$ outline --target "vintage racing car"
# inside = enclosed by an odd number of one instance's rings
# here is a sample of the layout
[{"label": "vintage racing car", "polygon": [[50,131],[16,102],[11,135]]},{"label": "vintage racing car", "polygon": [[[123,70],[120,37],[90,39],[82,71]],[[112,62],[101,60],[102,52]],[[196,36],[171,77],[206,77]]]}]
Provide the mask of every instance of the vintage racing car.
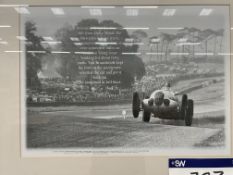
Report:
[{"label": "vintage racing car", "polygon": [[186,126],[190,126],[192,125],[193,113],[194,103],[193,105],[193,100],[189,99],[188,98],[187,94],[183,94],[181,100],[178,100],[178,97],[171,90],[163,88],[159,90],[155,90],[150,96],[145,98],[141,101],[140,99],[140,95],[138,92],[134,92],[133,95],[132,106],[132,110],[134,118],[136,118],[139,116],[139,112],[143,110],[143,114],[142,119],[145,122],[149,122],[152,115],[161,119],[169,119],[180,120],[184,120]]}]

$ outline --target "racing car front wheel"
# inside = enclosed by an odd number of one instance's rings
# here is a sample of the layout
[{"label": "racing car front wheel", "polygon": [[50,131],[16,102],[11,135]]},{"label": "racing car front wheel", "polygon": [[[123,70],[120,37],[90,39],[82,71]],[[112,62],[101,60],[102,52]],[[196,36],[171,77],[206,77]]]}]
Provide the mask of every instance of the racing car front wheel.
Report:
[{"label": "racing car front wheel", "polygon": [[192,125],[193,115],[193,100],[190,100],[190,98],[187,102],[187,106],[186,111],[187,109],[185,119],[185,125],[187,126],[191,126]]},{"label": "racing car front wheel", "polygon": [[187,103],[188,99],[187,94],[185,94],[182,96],[181,107],[181,112],[180,110],[181,114],[181,118],[184,119],[185,119],[186,114],[187,110],[186,111],[187,107]]},{"label": "racing car front wheel", "polygon": [[139,116],[140,108],[140,100],[138,92],[134,92],[133,94],[132,109],[133,114],[134,118],[137,118]]},{"label": "racing car front wheel", "polygon": [[143,114],[143,118],[142,118],[144,122],[149,122],[150,120],[151,113],[149,112],[144,111]]}]

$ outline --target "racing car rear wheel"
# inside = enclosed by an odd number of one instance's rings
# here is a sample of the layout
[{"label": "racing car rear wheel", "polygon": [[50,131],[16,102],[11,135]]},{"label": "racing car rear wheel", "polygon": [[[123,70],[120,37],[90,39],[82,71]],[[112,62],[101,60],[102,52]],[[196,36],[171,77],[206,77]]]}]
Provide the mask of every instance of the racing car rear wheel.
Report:
[{"label": "racing car rear wheel", "polygon": [[139,116],[140,108],[140,100],[138,92],[134,92],[133,94],[132,109],[133,114],[134,118],[137,118]]},{"label": "racing car rear wheel", "polygon": [[144,111],[143,114],[143,118],[142,118],[144,122],[149,122],[150,120],[151,113],[149,112]]},{"label": "racing car rear wheel", "polygon": [[187,110],[186,112],[188,98],[187,95],[188,94],[184,94],[182,97],[181,106],[181,112],[180,110],[181,114],[181,118],[184,119],[185,119],[186,114]]},{"label": "racing car rear wheel", "polygon": [[192,125],[193,115],[193,100],[188,100],[187,103],[187,109],[185,110],[187,110],[185,118],[185,125],[187,126],[191,126]]}]

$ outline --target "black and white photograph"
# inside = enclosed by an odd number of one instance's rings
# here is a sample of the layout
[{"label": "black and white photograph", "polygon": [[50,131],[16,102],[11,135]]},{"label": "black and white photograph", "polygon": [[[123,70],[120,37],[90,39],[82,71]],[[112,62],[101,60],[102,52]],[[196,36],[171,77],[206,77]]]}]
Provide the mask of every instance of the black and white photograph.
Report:
[{"label": "black and white photograph", "polygon": [[181,155],[185,154],[198,155],[230,153],[230,33],[229,6],[175,6],[39,6],[19,7],[20,19],[20,32],[18,38],[20,42],[20,48],[24,51],[20,53],[21,115],[21,140],[22,150],[25,155],[30,153],[41,154],[46,153],[54,155],[59,154],[87,154],[94,153],[109,154],[113,153],[165,155]]}]

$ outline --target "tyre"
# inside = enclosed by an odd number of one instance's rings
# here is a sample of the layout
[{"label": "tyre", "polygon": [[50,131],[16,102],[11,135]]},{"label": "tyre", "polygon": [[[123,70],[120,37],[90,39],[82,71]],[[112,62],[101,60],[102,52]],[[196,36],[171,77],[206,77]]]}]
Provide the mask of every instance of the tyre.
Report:
[{"label": "tyre", "polygon": [[185,119],[186,114],[187,110],[186,111],[188,100],[188,98],[186,94],[185,93],[182,97],[181,106],[181,118],[184,119]]},{"label": "tyre", "polygon": [[185,125],[187,126],[191,126],[192,125],[193,115],[193,108],[194,104],[193,106],[193,100],[188,100],[187,103],[187,109],[185,110],[187,110],[185,118]]},{"label": "tyre", "polygon": [[137,118],[139,116],[140,108],[140,100],[138,92],[134,92],[133,94],[132,107],[132,111],[134,118]]},{"label": "tyre", "polygon": [[150,120],[151,113],[149,112],[144,111],[143,114],[143,118],[142,118],[144,122],[147,122],[147,124]]}]

